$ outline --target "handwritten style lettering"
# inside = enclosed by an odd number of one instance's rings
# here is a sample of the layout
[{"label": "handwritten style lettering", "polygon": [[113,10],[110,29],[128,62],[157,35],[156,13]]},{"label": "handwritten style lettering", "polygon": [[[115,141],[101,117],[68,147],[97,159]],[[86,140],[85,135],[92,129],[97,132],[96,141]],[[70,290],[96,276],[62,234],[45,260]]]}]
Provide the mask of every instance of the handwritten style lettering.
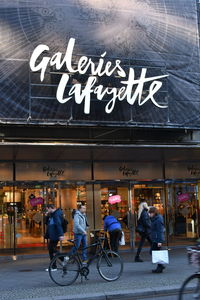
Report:
[{"label": "handwritten style lettering", "polygon": [[43,172],[45,172],[48,177],[51,178],[56,178],[60,176],[63,176],[64,174],[64,170],[59,168],[55,168],[48,166],[44,166],[43,168]]},{"label": "handwritten style lettering", "polygon": [[200,167],[192,165],[187,167],[189,173],[194,176],[199,176],[200,174]]},{"label": "handwritten style lettering", "polygon": [[[106,94],[111,96],[105,107],[105,113],[110,114],[114,109],[117,101],[126,101],[131,105],[137,104],[142,107],[146,102],[150,101],[157,107],[163,109],[168,106],[159,104],[155,98],[155,96],[162,86],[162,81],[159,81],[169,75],[163,75],[151,77],[146,77],[147,73],[147,68],[142,68],[139,78],[135,79],[135,72],[133,68],[129,68],[129,72],[127,75],[122,67],[120,60],[115,60],[114,63],[110,61],[105,62],[106,51],[102,54],[97,62],[93,62],[92,59],[85,56],[81,56],[75,68],[72,64],[72,59],[75,43],[75,38],[70,38],[66,51],[64,55],[60,52],[55,53],[52,57],[43,55],[51,49],[46,45],[38,45],[32,53],[30,61],[30,67],[33,72],[40,72],[40,80],[43,81],[48,66],[55,66],[56,70],[60,70],[63,66],[66,67],[66,71],[73,74],[77,73],[82,74],[90,73],[84,88],[81,83],[74,83],[68,92],[66,99],[64,96],[66,87],[69,83],[70,76],[66,73],[63,74],[58,85],[56,96],[57,100],[62,104],[74,99],[77,104],[84,103],[84,114],[90,114],[91,108],[91,100],[92,94],[95,95],[97,100],[103,100]],[[98,77],[105,76],[109,77],[115,73],[123,79],[119,82],[123,85],[119,88],[113,87],[105,87],[100,84],[98,86]],[[149,82],[148,94],[144,98],[143,96],[144,84]]]},{"label": "handwritten style lettering", "polygon": [[119,170],[123,175],[124,176],[128,177],[133,176],[138,176],[139,172],[139,170],[137,169],[129,168],[125,165],[122,166],[121,167],[120,165]]}]

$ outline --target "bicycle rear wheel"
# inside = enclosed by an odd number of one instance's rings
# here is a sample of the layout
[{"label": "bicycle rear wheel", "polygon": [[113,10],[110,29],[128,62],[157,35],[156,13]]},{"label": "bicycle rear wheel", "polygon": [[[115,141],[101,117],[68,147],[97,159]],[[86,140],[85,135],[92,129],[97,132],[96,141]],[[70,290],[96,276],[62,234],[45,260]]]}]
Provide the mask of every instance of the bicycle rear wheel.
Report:
[{"label": "bicycle rear wheel", "polygon": [[200,274],[194,274],[186,279],[181,288],[179,292],[179,300],[186,300],[191,299],[189,300],[196,299],[200,299]]},{"label": "bicycle rear wheel", "polygon": [[[52,281],[58,285],[61,286],[66,286],[70,285],[74,283],[78,277],[80,269],[79,264],[76,258],[76,257],[71,256],[73,257],[68,258],[65,254],[59,254],[54,257],[50,263],[49,270],[49,275]],[[55,267],[56,265],[57,269],[55,271]]]},{"label": "bicycle rear wheel", "polygon": [[121,275],[123,271],[123,263],[121,258],[118,253],[116,253],[112,251],[104,251],[100,256],[97,263],[97,268],[100,275],[104,280],[109,281],[114,281],[120,278]]}]

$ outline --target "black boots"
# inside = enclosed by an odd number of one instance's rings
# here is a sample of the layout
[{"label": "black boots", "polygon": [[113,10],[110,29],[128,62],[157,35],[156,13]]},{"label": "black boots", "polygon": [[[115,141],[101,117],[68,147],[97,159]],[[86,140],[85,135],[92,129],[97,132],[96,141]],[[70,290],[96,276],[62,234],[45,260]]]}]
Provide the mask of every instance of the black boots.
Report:
[{"label": "black boots", "polygon": [[135,256],[135,262],[143,262],[143,261],[139,256]]},{"label": "black boots", "polygon": [[156,269],[151,271],[153,272],[151,273],[158,273],[156,274],[161,273],[162,273],[165,268],[166,267],[162,265],[158,265]]}]

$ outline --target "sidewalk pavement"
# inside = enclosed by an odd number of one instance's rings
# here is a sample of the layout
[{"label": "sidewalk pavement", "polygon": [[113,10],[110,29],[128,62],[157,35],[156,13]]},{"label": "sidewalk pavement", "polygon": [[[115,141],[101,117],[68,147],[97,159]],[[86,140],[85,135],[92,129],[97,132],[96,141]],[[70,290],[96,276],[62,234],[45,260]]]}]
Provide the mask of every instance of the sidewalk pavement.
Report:
[{"label": "sidewalk pavement", "polygon": [[186,253],[186,249],[175,249],[170,251],[170,264],[163,274],[152,274],[151,270],[155,267],[151,263],[151,258],[147,251],[143,253],[142,257],[146,261],[142,263],[134,263],[134,256],[132,252],[122,253],[124,264],[124,271],[122,277],[117,281],[109,283],[103,280],[99,275],[95,267],[95,263],[90,267],[89,281],[84,280],[82,284],[80,278],[72,285],[68,287],[60,287],[54,284],[50,279],[48,273],[44,271],[48,264],[48,258],[36,258],[5,262],[0,261],[0,299],[12,300],[17,299],[33,299],[35,298],[43,300],[80,299],[122,299],[126,296],[136,299],[142,295],[147,295],[151,296],[159,294],[176,293],[186,277],[190,275],[195,271],[194,267],[188,265]]}]

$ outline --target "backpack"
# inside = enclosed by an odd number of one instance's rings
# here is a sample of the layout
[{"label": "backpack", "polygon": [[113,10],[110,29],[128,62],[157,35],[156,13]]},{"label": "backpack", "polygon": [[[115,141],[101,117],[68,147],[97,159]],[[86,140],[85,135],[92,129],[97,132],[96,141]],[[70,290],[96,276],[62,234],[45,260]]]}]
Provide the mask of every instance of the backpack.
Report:
[{"label": "backpack", "polygon": [[64,233],[68,232],[67,231],[68,222],[67,219],[66,220],[63,216],[62,221],[62,228]]}]

